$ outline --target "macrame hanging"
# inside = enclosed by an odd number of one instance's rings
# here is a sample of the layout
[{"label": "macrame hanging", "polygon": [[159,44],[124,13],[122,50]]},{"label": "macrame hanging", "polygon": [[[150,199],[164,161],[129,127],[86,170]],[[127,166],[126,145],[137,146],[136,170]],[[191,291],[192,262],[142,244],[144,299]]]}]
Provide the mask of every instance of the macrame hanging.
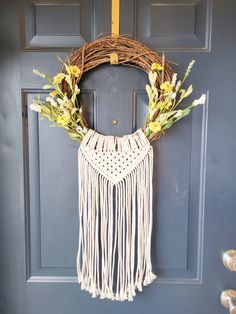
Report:
[{"label": "macrame hanging", "polygon": [[81,284],[81,288],[90,292],[94,298],[98,296],[115,300],[132,300],[136,293],[136,289],[142,291],[142,285],[148,285],[156,276],[152,273],[151,254],[152,208],[152,182],[153,160],[153,148],[140,128],[135,133],[121,137],[105,136],[91,130],[86,134],[79,149],[79,198],[80,226],[79,247],[77,261],[78,280]]}]

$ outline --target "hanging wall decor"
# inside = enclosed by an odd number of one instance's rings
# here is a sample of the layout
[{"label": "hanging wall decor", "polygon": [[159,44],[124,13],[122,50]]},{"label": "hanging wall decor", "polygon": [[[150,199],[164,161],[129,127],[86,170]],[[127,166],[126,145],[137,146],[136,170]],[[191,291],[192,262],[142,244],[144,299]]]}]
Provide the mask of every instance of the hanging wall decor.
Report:
[{"label": "hanging wall decor", "polygon": [[[138,41],[122,36],[100,38],[86,44],[80,49],[71,53],[65,61],[60,60],[62,64],[62,70],[52,78],[38,70],[32,70],[35,74],[47,79],[48,83],[42,88],[50,90],[50,94],[45,100],[35,99],[29,108],[40,113],[41,118],[47,118],[55,125],[65,129],[73,140],[81,142],[78,154],[79,180],[79,214],[80,224],[77,263],[78,282],[81,283],[81,288],[87,290],[95,297],[105,298],[122,301],[127,300],[132,301],[137,290],[141,291],[143,286],[150,284],[156,277],[152,271],[151,254],[153,150],[150,143],[156,140],[162,135],[176,122],[189,114],[194,107],[205,102],[205,94],[196,100],[191,101],[188,106],[179,106],[194,90],[191,84],[186,90],[183,85],[187,79],[195,61],[191,61],[187,68],[182,80],[178,79],[164,55],[160,56]],[[146,121],[143,128],[122,137],[102,135],[91,129],[83,113],[83,105],[79,103],[78,97],[80,93],[79,84],[82,74],[104,63],[119,64],[137,67],[148,74],[149,82],[146,86],[148,101]]]}]

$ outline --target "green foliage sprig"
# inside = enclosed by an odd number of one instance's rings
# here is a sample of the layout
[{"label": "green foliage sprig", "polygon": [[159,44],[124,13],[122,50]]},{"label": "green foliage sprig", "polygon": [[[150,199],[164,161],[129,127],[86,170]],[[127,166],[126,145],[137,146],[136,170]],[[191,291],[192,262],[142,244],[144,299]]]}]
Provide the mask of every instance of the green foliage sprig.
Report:
[{"label": "green foliage sprig", "polygon": [[[52,80],[48,75],[41,72],[37,70],[33,70],[33,73],[44,78],[48,80],[48,84],[44,85],[42,89],[52,89],[49,96],[47,97],[45,101],[38,99],[40,98],[34,100],[30,107],[33,110],[40,113],[41,119],[46,118],[52,122],[53,122],[52,126],[60,127],[66,129],[69,135],[72,139],[77,141],[81,141],[88,130],[87,122],[84,117],[82,112],[82,108],[79,103],[77,97],[80,93],[80,90],[75,82],[75,80],[81,73],[79,68],[75,65],[68,65],[62,61],[63,64],[66,70],[66,74],[59,72]],[[70,91],[70,95],[63,93],[62,88],[62,82],[64,79],[67,83]]]},{"label": "green foliage sprig", "polygon": [[162,81],[159,88],[156,86],[157,76],[162,75],[162,71],[164,71],[164,67],[159,64],[152,64],[152,68],[149,74],[149,79],[150,85],[146,84],[146,91],[148,95],[149,102],[148,107],[148,112],[145,125],[144,132],[148,139],[151,141],[160,137],[169,128],[176,122],[189,114],[193,108],[200,104],[204,104],[206,97],[203,93],[200,98],[193,101],[188,106],[183,109],[178,108],[182,101],[188,97],[192,93],[193,89],[192,83],[187,89],[182,88],[184,83],[188,77],[192,67],[195,61],[193,59],[189,64],[182,80],[177,80],[177,73],[174,73],[172,77],[172,81]]},{"label": "green foliage sprig", "polygon": [[[52,122],[52,126],[64,128],[72,139],[76,141],[82,141],[89,128],[86,120],[83,115],[82,108],[78,100],[78,95],[81,94],[75,79],[82,75],[80,69],[75,65],[68,65],[60,59],[65,69],[65,73],[60,72],[52,78],[38,70],[33,69],[33,73],[47,80],[49,82],[42,88],[48,90],[52,90],[46,100],[41,100],[38,96],[29,107],[39,113],[41,119],[46,118]],[[184,83],[188,77],[191,69],[195,61],[193,59],[189,64],[182,80],[177,80],[177,73],[174,73],[171,81],[165,81],[162,79],[159,88],[156,85],[158,75],[163,79],[164,64],[153,63],[148,76],[150,85],[146,84],[146,90],[149,100],[148,107],[148,111],[145,124],[143,131],[147,138],[151,141],[155,140],[161,136],[169,128],[176,122],[189,114],[193,108],[200,104],[204,104],[206,97],[203,93],[200,98],[193,101],[187,107],[180,109],[179,106],[192,92],[193,88],[191,84],[187,89],[182,88]],[[67,82],[69,89],[69,93],[62,91],[62,82]]]}]

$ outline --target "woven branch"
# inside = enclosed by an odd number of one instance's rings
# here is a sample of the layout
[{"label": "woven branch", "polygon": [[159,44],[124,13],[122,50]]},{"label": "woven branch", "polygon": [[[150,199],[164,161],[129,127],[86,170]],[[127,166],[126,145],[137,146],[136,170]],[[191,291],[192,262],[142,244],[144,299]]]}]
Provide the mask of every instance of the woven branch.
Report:
[{"label": "woven branch", "polygon": [[[157,63],[162,64],[162,56],[152,50],[143,44],[136,40],[129,38],[125,36],[117,36],[115,37],[107,36],[84,44],[84,46],[77,50],[72,52],[69,56],[66,61],[72,65],[77,65],[81,71],[81,75],[77,79],[76,83],[80,83],[79,82],[83,74],[84,73],[102,64],[106,63],[110,63],[110,53],[118,53],[118,64],[129,65],[140,69],[149,74],[151,67],[152,63]],[[172,68],[167,60],[165,60],[164,69],[164,80],[170,80],[172,76],[173,72]],[[63,89],[66,90],[67,88],[67,84],[64,84]],[[61,71],[65,73],[65,67]]]},{"label": "woven branch", "polygon": [[[167,60],[143,44],[138,41],[125,36],[105,36],[84,44],[84,46],[77,50],[71,52],[66,61],[69,65],[77,65],[81,71],[80,76],[74,81],[78,84],[83,74],[88,71],[104,63],[110,63],[110,54],[115,52],[118,56],[118,64],[120,64],[138,68],[148,74],[150,72],[152,63],[160,63],[164,68],[161,76],[157,76],[156,86],[159,87],[162,81],[170,81],[173,75],[173,71],[170,65],[171,62]],[[70,93],[68,85],[64,80],[62,87],[63,92]],[[155,135],[152,141],[157,139],[159,135]],[[61,72],[66,73],[65,67],[63,67]]]}]

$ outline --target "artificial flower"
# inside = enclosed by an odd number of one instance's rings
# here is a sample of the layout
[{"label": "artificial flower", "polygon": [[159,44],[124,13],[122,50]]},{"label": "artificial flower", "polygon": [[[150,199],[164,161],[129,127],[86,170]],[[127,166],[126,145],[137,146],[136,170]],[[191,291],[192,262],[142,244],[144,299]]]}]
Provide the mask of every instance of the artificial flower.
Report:
[{"label": "artificial flower", "polygon": [[69,67],[70,71],[70,73],[76,77],[80,77],[79,76],[81,72],[79,68],[77,67],[79,66],[74,65]]},{"label": "artificial flower", "polygon": [[195,62],[195,60],[192,60],[189,64],[188,66],[185,74],[188,75],[189,75],[190,72]]},{"label": "artificial flower", "polygon": [[52,85],[47,84],[43,86],[43,89],[51,89],[52,87]]},{"label": "artificial flower", "polygon": [[150,71],[148,77],[149,75],[149,80],[151,84],[151,87],[154,88],[155,88],[155,86],[157,78],[157,72]]},{"label": "artificial flower", "polygon": [[57,106],[57,102],[52,98],[51,97],[47,97],[46,100],[48,103],[49,101],[51,105],[55,107]]},{"label": "artificial flower", "polygon": [[189,75],[190,72],[195,62],[195,60],[192,60],[189,64],[184,75],[184,77],[182,81],[182,83],[185,82],[185,81]]},{"label": "artificial flower", "polygon": [[193,101],[193,105],[194,107],[201,104],[204,104],[206,100],[206,95],[204,94],[202,94],[200,98],[196,100]]},{"label": "artificial flower", "polygon": [[67,126],[70,120],[69,115],[68,115],[62,114],[64,115],[59,115],[57,118],[57,123],[61,124],[63,126]]},{"label": "artificial flower", "polygon": [[177,73],[174,73],[172,77],[171,85],[174,86],[175,86],[177,78]]},{"label": "artificial flower", "polygon": [[41,112],[42,111],[42,107],[39,105],[35,103],[33,103],[30,105],[30,109],[37,112]]},{"label": "artificial flower", "polygon": [[149,129],[154,133],[158,133],[161,129],[161,124],[159,122],[155,121],[156,122],[150,122],[149,125]]},{"label": "artificial flower", "polygon": [[46,75],[38,70],[39,69],[33,69],[33,72],[34,74],[39,76],[43,78],[46,78]]},{"label": "artificial flower", "polygon": [[55,76],[54,77],[53,82],[54,80],[54,84],[60,84],[64,78],[65,76],[65,74],[60,72],[61,73],[59,73]]},{"label": "artificial flower", "polygon": [[173,88],[173,87],[169,81],[165,81],[165,82],[161,84],[160,88],[165,91],[163,92],[166,93],[166,94],[171,92]]},{"label": "artificial flower", "polygon": [[59,93],[55,90],[52,90],[54,91],[50,92],[50,96],[53,97],[54,97]]},{"label": "artificial flower", "polygon": [[156,70],[161,71],[165,69],[158,63],[152,63],[151,68],[154,72]]},{"label": "artificial flower", "polygon": [[166,102],[164,106],[167,110],[168,109],[170,108],[172,104],[172,100],[170,100]]}]

